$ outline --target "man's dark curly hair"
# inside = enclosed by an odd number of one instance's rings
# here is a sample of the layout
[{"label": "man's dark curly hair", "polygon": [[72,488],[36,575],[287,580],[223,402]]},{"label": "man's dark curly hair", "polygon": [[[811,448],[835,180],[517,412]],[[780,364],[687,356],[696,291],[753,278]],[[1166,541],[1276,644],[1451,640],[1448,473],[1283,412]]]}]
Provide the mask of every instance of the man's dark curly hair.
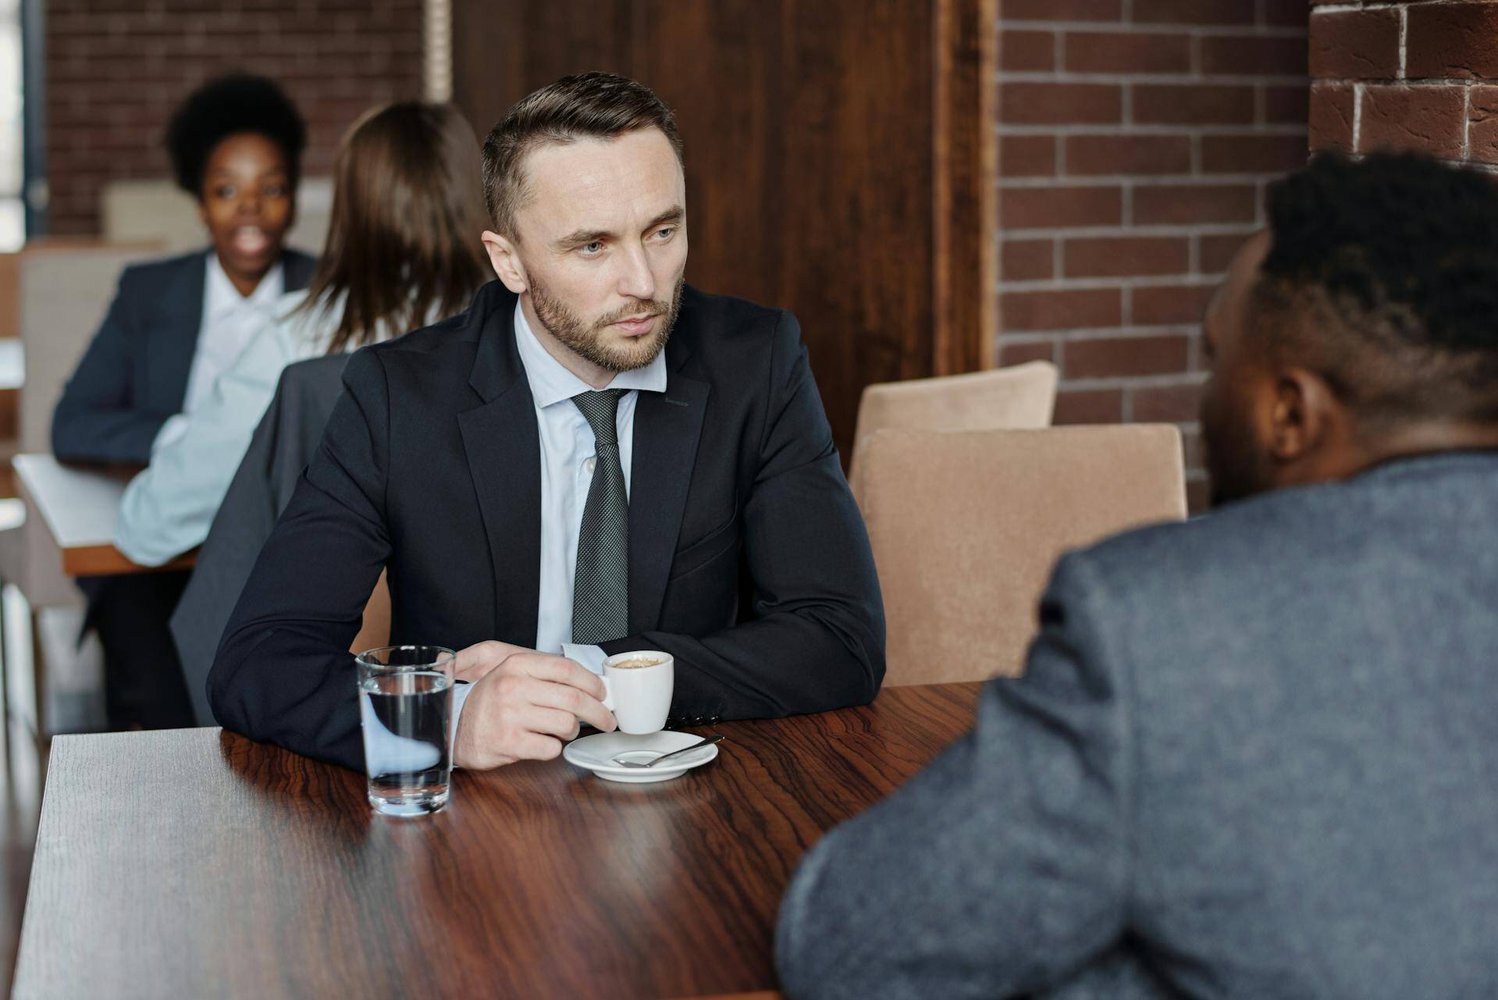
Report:
[{"label": "man's dark curly hair", "polygon": [[301,156],[306,144],[305,124],[294,104],[272,80],[261,76],[235,73],[209,81],[193,92],[176,111],[165,134],[165,144],[172,162],[177,185],[195,197],[200,197],[207,163],[216,146],[231,135],[249,133],[262,135],[280,147],[286,159],[293,189],[298,179]]},{"label": "man's dark curly hair", "polygon": [[1434,418],[1485,421],[1498,419],[1498,179],[1416,154],[1375,153],[1355,161],[1341,155],[1319,155],[1308,167],[1270,186],[1268,201],[1271,242],[1254,297],[1254,326],[1272,352],[1318,370],[1343,402],[1372,424]]}]

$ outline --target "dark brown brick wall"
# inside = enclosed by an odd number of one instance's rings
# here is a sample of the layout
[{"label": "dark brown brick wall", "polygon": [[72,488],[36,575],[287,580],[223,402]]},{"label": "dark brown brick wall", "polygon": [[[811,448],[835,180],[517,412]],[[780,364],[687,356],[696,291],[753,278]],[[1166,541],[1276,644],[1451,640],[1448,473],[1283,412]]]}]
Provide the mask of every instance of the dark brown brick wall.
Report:
[{"label": "dark brown brick wall", "polygon": [[160,139],[175,105],[198,83],[233,68],[277,77],[309,122],[309,145],[303,172],[328,174],[340,135],[361,111],[376,103],[421,96],[423,14],[421,0],[48,0],[45,11],[47,152],[52,233],[88,235],[98,231],[98,199],[104,182],[115,179],[163,177],[171,172]]},{"label": "dark brown brick wall", "polygon": [[[1204,490],[1195,413],[1202,376],[1199,323],[1208,298],[1236,247],[1260,224],[1263,190],[1271,179],[1304,163],[1307,155],[1307,3],[1300,0],[1001,0],[999,93],[1001,269],[999,358],[1004,365],[1043,357],[1062,367],[1057,422],[1161,421],[1179,423],[1186,437],[1192,500],[1199,508]],[[1498,142],[1497,93],[1485,121]],[[1325,95],[1318,95],[1319,114],[1329,114]]]},{"label": "dark brown brick wall", "polygon": [[1316,0],[1310,14],[1310,70],[1313,80],[1310,121],[1311,147],[1362,153],[1382,148],[1420,150],[1448,160],[1498,166],[1498,71],[1498,0],[1397,0]]}]

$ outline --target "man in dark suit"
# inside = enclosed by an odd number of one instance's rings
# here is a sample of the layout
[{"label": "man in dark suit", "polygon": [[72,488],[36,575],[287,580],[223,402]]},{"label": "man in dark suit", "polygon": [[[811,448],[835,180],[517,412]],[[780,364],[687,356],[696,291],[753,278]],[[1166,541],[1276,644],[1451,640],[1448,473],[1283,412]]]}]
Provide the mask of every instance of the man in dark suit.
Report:
[{"label": "man in dark suit", "polygon": [[981,695],[976,728],[891,798],[830,833],[807,855],[782,904],[776,958],[789,997],[1498,997],[1493,915],[1498,912],[1498,613],[1498,546],[1490,508],[1498,490],[1498,191],[1487,177],[1411,156],[1373,155],[1359,162],[1324,157],[1270,190],[1269,227],[1241,251],[1209,311],[1204,332],[1212,369],[1201,413],[1220,510],[1203,519],[1131,533],[1061,559],[1041,607],[1041,626],[1023,678],[992,680]]},{"label": "man in dark suit", "polygon": [[793,316],[684,287],[687,237],[680,141],[670,110],[636,82],[597,73],[564,79],[523,99],[491,133],[484,148],[486,194],[496,230],[482,235],[499,280],[480,291],[466,315],[355,354],[321,446],[262,553],[227,628],[209,681],[210,706],[226,727],[350,767],[363,763],[353,663],[347,650],[376,577],[388,567],[393,641],[459,646],[458,675],[468,681],[456,731],[456,762],[474,769],[557,755],[583,722],[614,729],[596,668],[605,653],[660,648],[676,657],[675,719],[784,715],[869,701],[883,678],[883,618],[868,540],[843,475]]}]

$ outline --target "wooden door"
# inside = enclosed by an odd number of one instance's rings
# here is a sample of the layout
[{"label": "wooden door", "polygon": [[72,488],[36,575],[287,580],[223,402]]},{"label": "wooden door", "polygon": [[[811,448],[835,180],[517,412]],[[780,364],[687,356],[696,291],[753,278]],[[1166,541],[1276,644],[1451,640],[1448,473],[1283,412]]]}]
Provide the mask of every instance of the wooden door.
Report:
[{"label": "wooden door", "polygon": [[527,92],[567,74],[599,69],[629,75],[654,89],[677,113],[685,144],[691,252],[686,278],[697,287],[795,311],[840,449],[849,454],[860,392],[869,383],[978,369],[991,363],[995,316],[993,67],[994,0],[455,0],[453,8],[453,98],[482,134]]}]

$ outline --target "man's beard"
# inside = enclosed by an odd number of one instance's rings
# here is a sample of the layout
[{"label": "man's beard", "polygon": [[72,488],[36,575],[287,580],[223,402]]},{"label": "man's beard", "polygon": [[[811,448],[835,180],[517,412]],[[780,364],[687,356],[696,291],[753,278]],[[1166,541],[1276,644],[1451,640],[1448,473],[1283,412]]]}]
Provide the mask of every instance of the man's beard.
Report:
[{"label": "man's beard", "polygon": [[[679,277],[670,301],[638,302],[612,312],[585,326],[584,321],[560,301],[550,296],[543,285],[533,280],[529,289],[533,306],[539,320],[556,339],[580,357],[604,370],[619,373],[648,366],[666,345],[679,312],[684,279]],[[611,324],[653,314],[661,317],[653,332],[630,341],[614,344],[604,342],[603,333]]]}]

